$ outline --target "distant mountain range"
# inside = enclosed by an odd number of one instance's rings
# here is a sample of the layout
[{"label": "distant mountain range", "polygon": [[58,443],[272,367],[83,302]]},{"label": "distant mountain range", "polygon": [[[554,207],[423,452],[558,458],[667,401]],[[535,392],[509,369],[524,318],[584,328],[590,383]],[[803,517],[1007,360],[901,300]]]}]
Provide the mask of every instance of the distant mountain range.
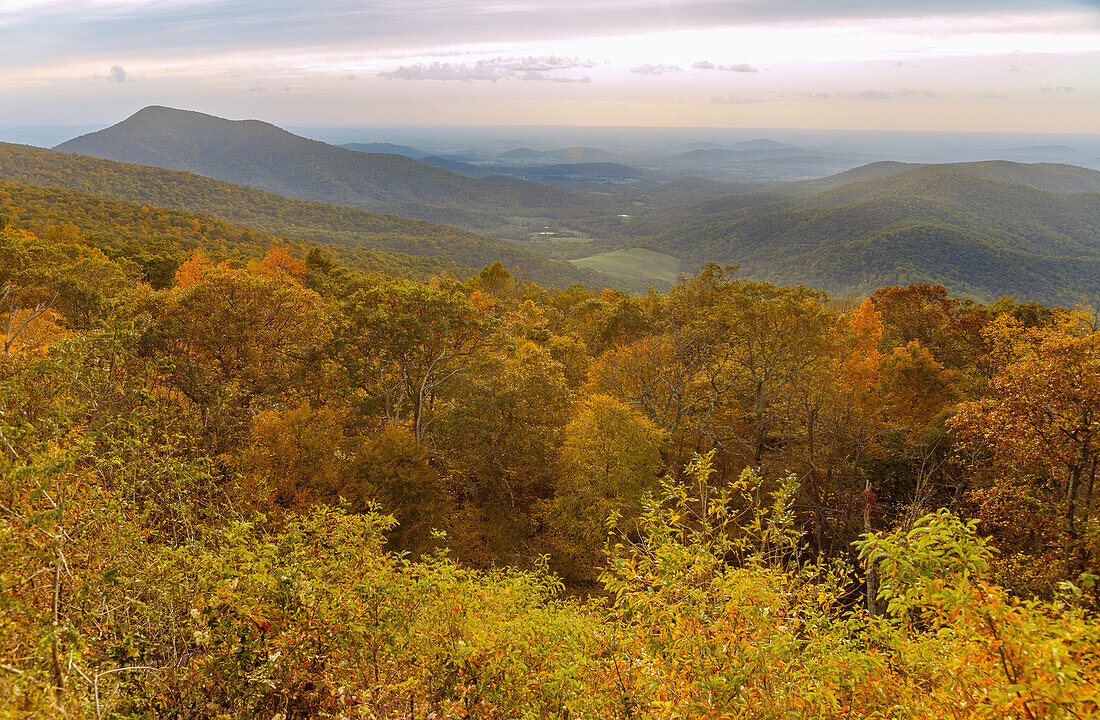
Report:
[{"label": "distant mountain range", "polygon": [[807,149],[763,139],[759,139],[726,146],[703,144],[678,154],[642,163],[643,167],[655,171],[698,174],[711,179],[756,181],[814,177],[845,170],[866,161],[866,157]]},{"label": "distant mountain range", "polygon": [[70,140],[54,148],[61,151],[188,172],[274,192],[284,196],[396,214],[484,231],[498,230],[497,217],[504,215],[542,217],[550,213],[559,216],[583,216],[612,210],[606,199],[569,193],[556,188],[507,177],[471,178],[397,154],[360,152],[300,137],[266,122],[254,120],[233,121],[194,112],[151,105],[112,127]]},{"label": "distant mountain range", "polygon": [[341,147],[358,152],[369,153],[395,154],[404,156],[412,159],[419,160],[430,154],[413,147],[383,142],[373,142],[371,143],[351,143],[342,145]]},{"label": "distant mountain range", "polygon": [[[740,264],[747,275],[780,283],[813,285],[841,295],[858,295],[886,285],[926,281],[943,283],[953,293],[985,301],[1010,293],[1019,299],[1066,304],[1100,299],[1100,172],[1063,164],[996,161],[937,164],[878,162],[851,167],[858,156],[810,150],[761,138],[733,144],[698,143],[653,165],[616,163],[614,154],[584,146],[547,151],[517,148],[492,157],[429,156],[409,145],[370,143],[339,147],[309,140],[259,121],[231,121],[191,112],[151,106],[113,127],[63,143],[60,152],[0,144],[0,180],[41,187],[61,187],[136,204],[199,213],[278,237],[444,259],[474,269],[498,259],[544,284],[613,283],[611,279],[533,252],[643,277],[636,266],[657,256],[614,252],[639,247],[667,255],[667,266],[687,269],[708,261]],[[518,244],[396,215],[430,219],[529,241]],[[1073,154],[1072,147],[1017,148],[1018,154]],[[673,178],[670,167],[711,178]],[[749,182],[714,182],[744,176]],[[637,288],[637,281],[625,280],[619,286]]]},{"label": "distant mountain range", "polygon": [[548,151],[540,151],[529,148],[518,148],[501,153],[498,157],[507,160],[520,160],[568,163],[614,162],[622,160],[621,156],[596,148],[579,146]]}]

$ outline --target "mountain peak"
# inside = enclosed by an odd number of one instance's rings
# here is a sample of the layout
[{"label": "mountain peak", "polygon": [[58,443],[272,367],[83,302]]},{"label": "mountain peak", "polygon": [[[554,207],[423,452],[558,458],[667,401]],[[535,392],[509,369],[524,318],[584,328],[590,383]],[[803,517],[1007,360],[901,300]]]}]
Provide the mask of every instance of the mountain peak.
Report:
[{"label": "mountain peak", "polygon": [[198,112],[151,105],[110,128],[73,139],[58,146],[58,150],[118,161],[189,172],[302,199],[480,227],[477,211],[486,207],[514,207],[519,211],[542,206],[570,207],[607,201],[582,198],[553,188],[512,178],[479,180],[395,154],[364,153],[302,137],[268,123],[256,120],[230,120]]}]

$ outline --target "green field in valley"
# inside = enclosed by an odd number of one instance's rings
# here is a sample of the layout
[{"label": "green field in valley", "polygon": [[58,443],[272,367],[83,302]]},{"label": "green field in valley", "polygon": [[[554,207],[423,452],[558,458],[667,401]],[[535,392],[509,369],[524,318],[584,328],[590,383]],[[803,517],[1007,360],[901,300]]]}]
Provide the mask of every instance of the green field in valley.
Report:
[{"label": "green field in valley", "polygon": [[632,248],[602,253],[570,261],[574,265],[584,268],[600,271],[617,277],[644,280],[662,280],[675,284],[681,271],[681,261],[674,256],[641,248]]}]

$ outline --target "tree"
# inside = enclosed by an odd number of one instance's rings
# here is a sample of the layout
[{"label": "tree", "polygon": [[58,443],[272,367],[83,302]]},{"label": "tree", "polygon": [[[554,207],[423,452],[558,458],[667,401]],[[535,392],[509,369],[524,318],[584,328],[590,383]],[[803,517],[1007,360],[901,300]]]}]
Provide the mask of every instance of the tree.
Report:
[{"label": "tree", "polygon": [[336,410],[330,407],[313,408],[305,403],[282,412],[272,409],[259,412],[254,421],[251,442],[242,455],[240,465],[243,473],[261,480],[256,486],[257,505],[262,506],[263,497],[270,494],[276,505],[289,510],[305,510],[319,500],[329,499],[346,471],[346,462],[342,461],[342,419]]},{"label": "tree", "polygon": [[444,280],[426,284],[407,281],[387,280],[358,292],[344,306],[350,321],[343,343],[345,361],[356,380],[378,397],[382,420],[393,427],[408,424],[417,442],[423,444],[429,441],[432,428],[448,410],[438,397],[450,382],[466,369],[472,355],[484,343],[489,325],[471,305],[462,287]]},{"label": "tree", "polygon": [[1064,313],[1053,327],[1027,327],[1013,316],[1004,315],[991,322],[986,337],[1004,361],[1003,369],[990,381],[989,397],[961,404],[959,413],[949,424],[969,448],[987,453],[989,475],[976,477],[975,498],[981,502],[980,517],[1018,551],[1025,540],[1016,533],[1033,524],[1021,523],[1020,512],[1012,506],[1038,506],[1047,519],[1038,530],[1061,547],[1063,557],[1048,563],[1075,578],[1080,572],[1100,570],[1100,548],[1095,538],[1100,525],[1100,504],[1094,494],[1097,459],[1100,454],[1100,335],[1094,318],[1077,313]]},{"label": "tree", "polygon": [[[179,287],[160,297],[157,322],[148,335],[148,352],[167,356],[166,371],[171,383],[201,410],[203,420],[223,420],[222,411],[232,415],[249,410],[256,398],[282,390],[312,352],[320,348],[331,332],[321,297],[295,283],[218,269],[209,271],[202,280],[185,288]],[[212,427],[216,435],[228,429],[228,424]]]},{"label": "tree", "polygon": [[666,441],[664,432],[644,415],[610,396],[598,394],[586,398],[583,405],[566,427],[562,455],[563,474],[558,482],[553,499],[547,506],[548,522],[553,530],[558,565],[572,581],[591,581],[595,579],[595,567],[607,537],[609,523],[625,530],[632,528],[641,512],[644,496],[658,489],[658,478],[664,467],[661,456]]},{"label": "tree", "polygon": [[[468,544],[482,544],[497,557],[522,550],[531,531],[530,520],[534,503],[550,498],[559,472],[558,459],[572,400],[559,365],[552,360],[547,351],[530,342],[518,347],[514,357],[482,356],[469,374],[464,374],[454,391],[463,399],[441,424],[436,443],[470,520],[465,531],[480,539]],[[534,559],[529,556],[514,559],[522,563]]]},{"label": "tree", "polygon": [[19,300],[20,293],[9,283],[0,288],[0,322],[4,331],[3,348],[5,353],[36,351],[65,333],[58,315],[52,309],[57,299],[56,295],[49,299],[41,299],[25,308]]},{"label": "tree", "polygon": [[690,282],[675,287],[668,298],[672,320],[703,342],[708,359],[705,381],[708,386],[705,413],[710,420],[703,430],[722,452],[732,453],[761,474],[790,434],[798,393],[812,382],[815,367],[828,352],[830,331],[836,319],[826,308],[827,295],[804,287],[790,288],[733,279],[733,269],[710,265]]}]

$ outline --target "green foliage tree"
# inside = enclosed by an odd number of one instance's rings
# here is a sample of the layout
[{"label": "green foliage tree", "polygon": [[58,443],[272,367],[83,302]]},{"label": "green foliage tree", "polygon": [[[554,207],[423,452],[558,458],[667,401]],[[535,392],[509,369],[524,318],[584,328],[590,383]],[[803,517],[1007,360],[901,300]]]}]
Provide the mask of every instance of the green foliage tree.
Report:
[{"label": "green foliage tree", "polygon": [[594,568],[606,542],[608,525],[631,529],[642,510],[644,496],[657,490],[659,477],[664,467],[661,456],[666,440],[662,430],[640,413],[608,395],[594,395],[587,398],[566,428],[561,460],[563,471],[552,500],[547,506],[547,520],[554,533],[554,554],[560,571],[572,582],[595,580]]}]

